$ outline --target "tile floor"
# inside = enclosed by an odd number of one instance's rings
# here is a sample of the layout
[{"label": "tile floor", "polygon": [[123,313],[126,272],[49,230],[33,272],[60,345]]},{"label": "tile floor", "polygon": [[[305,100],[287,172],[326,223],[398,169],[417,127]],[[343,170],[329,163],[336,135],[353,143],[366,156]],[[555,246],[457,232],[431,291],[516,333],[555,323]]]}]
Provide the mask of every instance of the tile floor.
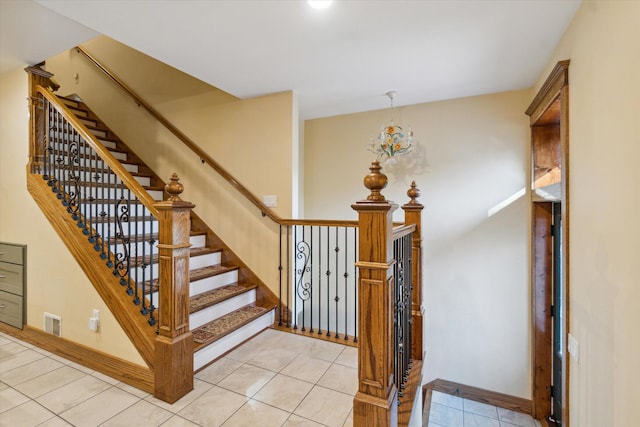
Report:
[{"label": "tile floor", "polygon": [[527,427],[540,427],[540,423],[528,415],[513,411],[434,391],[432,393],[428,427],[512,427],[516,426]]},{"label": "tile floor", "polygon": [[0,332],[0,426],[14,427],[103,426],[167,426],[231,426],[235,427],[304,426],[323,426],[340,427],[352,425],[352,401],[357,388],[357,352],[355,348],[274,330],[266,330],[196,375],[194,390],[175,403],[170,405],[127,385]]}]

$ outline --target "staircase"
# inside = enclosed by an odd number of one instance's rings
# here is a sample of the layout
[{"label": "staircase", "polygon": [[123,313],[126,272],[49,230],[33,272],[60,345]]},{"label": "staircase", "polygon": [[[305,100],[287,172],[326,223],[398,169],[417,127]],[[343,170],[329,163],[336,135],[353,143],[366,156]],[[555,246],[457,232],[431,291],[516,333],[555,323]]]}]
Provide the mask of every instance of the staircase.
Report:
[{"label": "staircase", "polygon": [[[194,341],[194,371],[198,370],[274,323],[275,305],[268,289],[240,262],[233,262],[238,259],[211,230],[192,212],[189,267],[189,292],[190,302],[189,325]],[[131,305],[131,316],[139,316],[138,310],[147,316],[150,311],[149,324],[155,325],[154,312],[158,307],[158,255],[145,247],[157,241],[158,221],[153,219],[150,227],[143,224],[149,217],[141,203],[132,202],[126,221],[121,226],[122,237],[135,243],[130,260],[130,277],[144,277],[144,283],[134,285],[142,287],[145,301],[135,301]],[[163,199],[164,182],[143,162],[81,101],[72,97],[58,97],[148,193],[156,202]],[[113,236],[117,231],[118,200],[114,198],[115,191],[108,191],[122,185],[122,180],[110,171],[97,167],[94,159],[84,159],[81,164],[78,194],[85,198],[102,199],[104,209],[89,209],[77,216],[88,222],[98,234]],[[106,262],[112,265],[110,249],[115,254],[123,238],[102,242],[107,247]],[[96,179],[107,184],[107,189],[93,187],[89,178]],[[65,184],[71,179],[67,173],[58,179]],[[92,240],[90,235],[89,241],[95,243],[95,251],[100,250],[99,239]],[[59,150],[53,154],[58,156],[70,150]],[[72,132],[71,128],[63,128],[56,132]],[[132,284],[120,281],[124,287]],[[129,295],[138,295],[128,289]]]}]

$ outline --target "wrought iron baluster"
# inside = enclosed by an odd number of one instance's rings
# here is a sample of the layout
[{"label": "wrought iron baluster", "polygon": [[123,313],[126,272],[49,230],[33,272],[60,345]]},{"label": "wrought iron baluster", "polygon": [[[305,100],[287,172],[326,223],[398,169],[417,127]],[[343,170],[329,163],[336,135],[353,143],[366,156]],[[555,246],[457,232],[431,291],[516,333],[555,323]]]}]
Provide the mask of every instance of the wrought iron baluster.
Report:
[{"label": "wrought iron baluster", "polygon": [[283,298],[282,291],[282,268],[283,270],[282,261],[282,226],[280,223],[279,228],[279,263],[278,267],[279,277],[279,323],[278,321],[279,326],[282,326],[283,307],[282,298]]},{"label": "wrought iron baluster", "polygon": [[[157,325],[157,328],[159,328],[159,324],[156,318],[157,304],[154,304],[154,293],[152,292],[150,293],[149,316],[148,323],[152,326]],[[155,236],[152,228],[150,228],[149,233],[149,238],[148,242],[149,246],[149,259],[153,261],[155,256],[154,251],[156,241]],[[155,281],[156,285],[155,289],[159,297],[160,294],[160,289],[159,289],[162,284],[158,273],[158,277]],[[150,266],[149,273],[150,283],[154,283],[154,269]],[[143,212],[147,213],[146,212],[146,208],[143,208]],[[150,260],[149,265],[151,266],[152,262]],[[158,261],[159,263],[159,256]]]},{"label": "wrought iron baluster", "polygon": [[[297,293],[298,295],[297,286],[297,282],[294,288],[294,292],[292,304],[293,325],[293,329],[296,330],[297,328],[297,320],[298,316],[297,309]],[[298,227],[294,225],[293,227],[294,251],[294,280],[297,278],[298,272],[297,264],[298,260],[297,251],[297,233]]]},{"label": "wrought iron baluster", "polygon": [[320,334],[322,333],[322,271],[322,227],[318,225],[318,329],[317,333]]},{"label": "wrought iron baluster", "polygon": [[[134,218],[133,227],[129,222],[129,229],[128,231],[130,235],[133,228],[134,234],[136,240],[134,261],[133,266],[135,272],[133,280],[134,284],[134,288],[133,301],[135,305],[140,305],[139,286],[139,278],[140,252],[140,246],[144,247],[144,241],[141,241],[141,245],[139,242],[138,225],[140,220],[138,208],[137,199],[133,202],[134,208],[134,212],[133,216]],[[147,221],[144,215],[142,218],[143,223]],[[149,224],[152,226],[152,223]]]},{"label": "wrought iron baluster", "polygon": [[309,269],[309,287],[311,291],[309,307],[309,324],[310,322],[309,332],[313,332],[313,251],[314,247],[313,244],[313,224],[309,229],[309,234],[311,241],[311,247],[309,251],[309,262],[310,260]]},{"label": "wrought iron baluster", "polygon": [[340,253],[338,230],[339,232],[339,227],[335,227],[335,246],[334,250],[335,254],[335,295],[334,299],[335,303],[335,338],[339,338],[339,325],[338,321],[339,311],[339,303],[340,299],[339,292],[339,251]]},{"label": "wrought iron baluster", "polygon": [[326,243],[327,245],[326,249],[327,265],[326,277],[327,297],[326,301],[327,305],[326,320],[327,320],[326,327],[326,336],[330,336],[330,329],[331,331],[330,324],[330,279],[331,273],[329,261],[330,257],[330,228],[331,227],[327,226],[327,239]]},{"label": "wrought iron baluster", "polygon": [[357,308],[358,306],[358,279],[357,272],[358,250],[358,227],[354,227],[354,260],[353,264],[354,290],[354,301],[353,305],[354,319],[354,337],[353,341],[358,343],[358,326],[357,322],[358,312]]},{"label": "wrought iron baluster", "polygon": [[[143,295],[140,312],[145,316],[149,313],[146,296],[149,295],[149,300],[152,301],[153,283],[147,281],[147,268],[153,265],[153,260],[151,255],[147,255],[147,237],[146,222],[143,222],[140,237],[144,243],[142,246],[142,263],[141,267],[142,271],[141,279],[142,285],[142,295]],[[142,214],[146,216],[146,207],[142,204]],[[146,289],[147,283],[149,283],[149,290]],[[141,208],[137,204],[136,209]]]},{"label": "wrought iron baluster", "polygon": [[44,139],[42,142],[43,144],[43,149],[42,153],[43,157],[43,180],[49,180],[50,158],[52,147],[51,142],[52,138],[51,134],[55,128],[55,125],[53,121],[52,107],[46,98],[42,97],[44,109],[43,110],[45,114],[45,120],[43,120],[44,129],[42,134]]},{"label": "wrought iron baluster", "polygon": [[348,327],[348,280],[349,276],[348,269],[348,249],[347,251],[348,245],[347,241],[348,233],[348,228],[344,226],[344,305],[344,340],[349,340]]},{"label": "wrought iron baluster", "polygon": [[290,227],[292,226],[287,225],[286,230],[287,228],[286,243],[286,258],[287,262],[286,269],[287,285],[286,296],[287,296],[286,300],[289,308],[287,310],[287,317],[286,328],[291,327],[290,318],[293,314],[290,308],[291,307],[290,292]]},{"label": "wrought iron baluster", "polygon": [[[296,252],[294,261],[297,280],[296,287],[296,294],[293,299],[297,300],[300,299],[302,307],[302,331],[306,331],[305,324],[305,306],[310,296],[310,282],[304,280],[310,270],[309,264],[310,256],[310,249],[311,249],[305,239],[305,226],[300,226],[302,229],[302,241],[297,241],[297,231],[299,226],[295,226],[294,239],[297,243],[295,249]],[[298,266],[298,260],[300,260],[303,265],[299,268]],[[297,325],[293,327],[296,329]]]}]

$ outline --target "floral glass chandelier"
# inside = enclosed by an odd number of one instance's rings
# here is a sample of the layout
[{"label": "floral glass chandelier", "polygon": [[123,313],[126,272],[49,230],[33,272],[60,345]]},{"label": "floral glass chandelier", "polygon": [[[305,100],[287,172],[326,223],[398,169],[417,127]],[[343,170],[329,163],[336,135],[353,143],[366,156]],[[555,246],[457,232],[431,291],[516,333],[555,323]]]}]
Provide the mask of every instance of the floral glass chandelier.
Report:
[{"label": "floral glass chandelier", "polygon": [[394,124],[394,107],[393,103],[396,93],[395,91],[390,91],[385,94],[390,99],[391,113],[391,118],[390,123],[386,125],[382,125],[380,132],[376,140],[372,135],[369,145],[369,150],[377,155],[379,159],[384,159],[387,164],[396,162],[396,156],[407,154],[412,150],[413,146],[412,142],[413,138],[413,133],[410,127],[405,131],[402,127]]}]

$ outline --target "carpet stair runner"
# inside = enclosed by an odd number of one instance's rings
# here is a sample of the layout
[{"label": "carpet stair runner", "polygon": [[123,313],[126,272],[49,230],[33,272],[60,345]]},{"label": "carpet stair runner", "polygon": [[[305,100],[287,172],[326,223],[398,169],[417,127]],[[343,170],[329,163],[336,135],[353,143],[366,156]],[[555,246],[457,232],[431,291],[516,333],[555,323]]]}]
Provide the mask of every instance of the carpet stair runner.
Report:
[{"label": "carpet stair runner", "polygon": [[[194,337],[194,370],[200,369],[274,323],[275,307],[261,307],[256,304],[257,284],[238,282],[238,266],[222,264],[222,249],[206,246],[206,233],[193,231],[190,238],[191,245],[190,252],[190,328]],[[81,120],[96,137],[125,168],[149,193],[156,200],[162,200],[163,187],[151,186],[151,182],[161,182],[156,174],[141,162],[137,162],[134,154],[82,101],[69,97],[59,97],[64,104]],[[153,300],[157,302],[157,278],[145,284],[149,293],[155,293]],[[95,223],[115,224],[114,209],[107,217],[94,219]],[[81,173],[96,174],[107,174],[111,172],[87,166]],[[131,259],[132,268],[144,268],[145,260],[141,257]],[[150,261],[152,268],[157,269],[159,255],[155,254]],[[139,236],[129,235],[131,241],[139,241]],[[121,182],[114,179],[107,181],[105,177],[104,182]],[[93,196],[106,199],[102,193]],[[113,199],[108,203],[116,203]]]}]

